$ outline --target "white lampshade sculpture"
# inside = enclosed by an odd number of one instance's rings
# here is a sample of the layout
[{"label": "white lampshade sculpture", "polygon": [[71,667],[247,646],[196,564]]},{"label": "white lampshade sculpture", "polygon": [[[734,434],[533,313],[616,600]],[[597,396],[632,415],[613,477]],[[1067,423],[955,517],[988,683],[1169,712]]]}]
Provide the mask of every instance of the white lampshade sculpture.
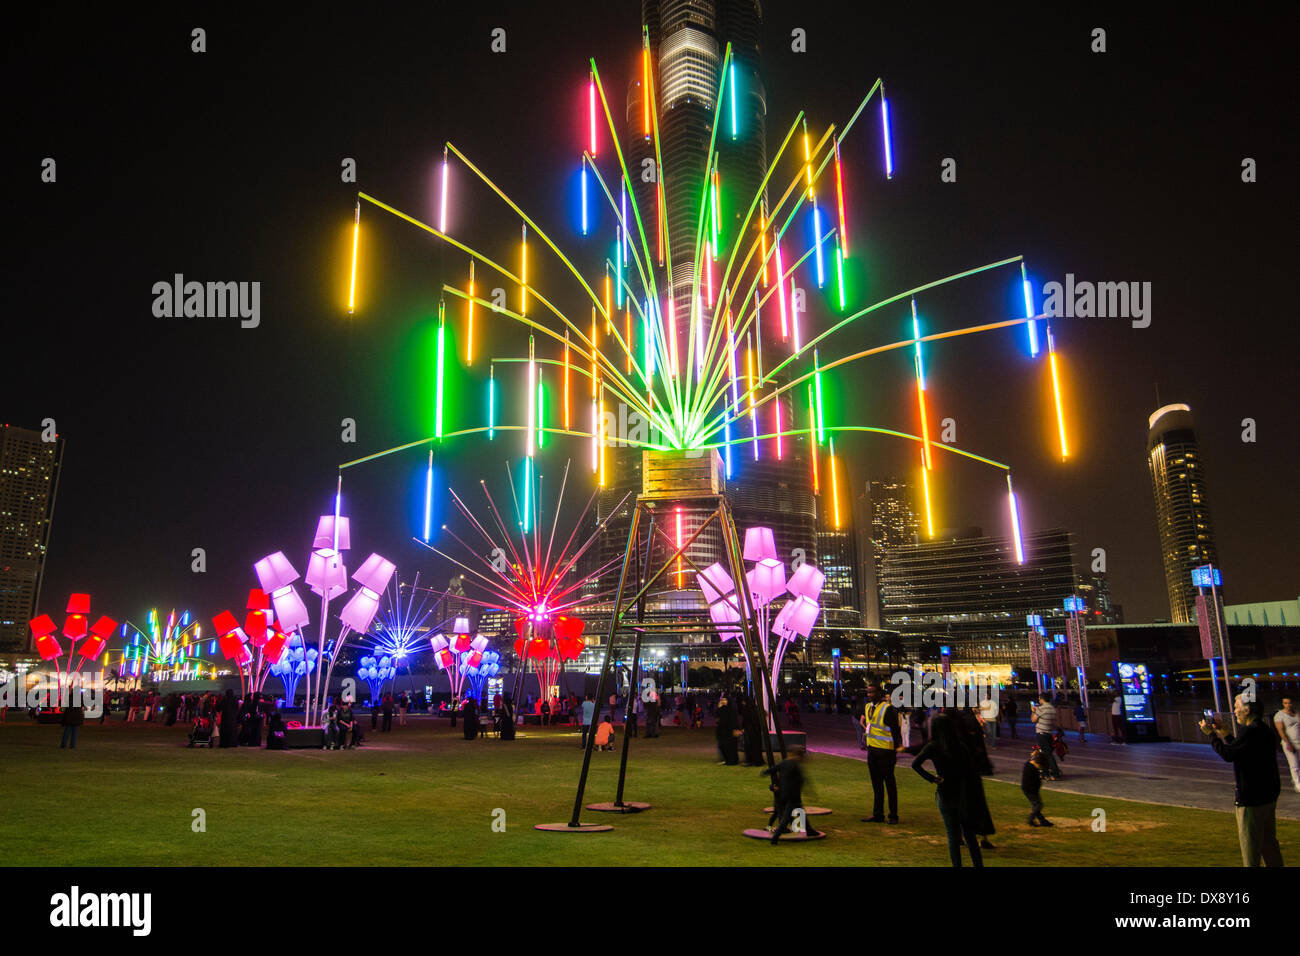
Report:
[{"label": "white lampshade sculpture", "polygon": [[[811,563],[802,563],[787,580],[785,565],[778,558],[772,529],[764,527],[754,527],[746,530],[742,559],[753,564],[745,575],[764,657],[770,662],[769,675],[774,685],[765,688],[770,721],[771,703],[775,698],[775,688],[785,651],[799,637],[808,638],[821,611],[819,597],[826,576]],[[739,636],[742,610],[748,620],[749,609],[745,608],[730,576],[719,562],[697,574],[697,581],[708,605],[710,617],[720,638],[725,641]],[[776,601],[788,594],[788,598],[770,623],[770,615]],[[769,634],[777,637],[775,651],[769,654]],[[748,658],[745,663],[750,682],[754,679]]]},{"label": "white lampshade sculpture", "polygon": [[[305,581],[310,590],[322,599],[316,650],[307,650],[300,631],[311,622],[309,614],[293,584],[300,576],[282,552],[276,552],[255,563],[254,569],[263,590],[269,595],[281,631],[290,637],[292,648],[288,660],[280,663],[292,666],[293,678],[306,678],[307,686],[304,723],[310,726],[321,719],[334,665],[351,633],[367,633],[379,609],[380,599],[395,571],[393,563],[373,553],[353,576],[359,587],[340,613],[341,629],[332,646],[327,643],[329,601],[346,593],[348,576],[342,553],[350,549],[350,523],[347,517],[326,515],[319,518]],[[329,660],[323,676],[320,669]]]}]

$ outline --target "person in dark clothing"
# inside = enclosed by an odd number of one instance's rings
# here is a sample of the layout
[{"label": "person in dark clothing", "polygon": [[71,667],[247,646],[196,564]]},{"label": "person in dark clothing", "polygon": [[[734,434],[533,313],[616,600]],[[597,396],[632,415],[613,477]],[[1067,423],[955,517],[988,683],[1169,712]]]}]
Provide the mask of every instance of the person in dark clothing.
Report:
[{"label": "person in dark clothing", "polygon": [[173,726],[176,722],[180,703],[177,694],[173,693],[168,695],[164,704],[165,726]]},{"label": "person in dark clothing", "polygon": [[[983,799],[975,793],[980,783],[974,760],[951,714],[940,714],[934,719],[931,739],[914,758],[911,767],[926,781],[937,785],[936,800],[947,834],[950,858],[953,867],[961,867],[961,846],[964,841],[971,855],[972,865],[983,867],[981,851],[974,828],[988,811],[986,805],[980,810]],[[928,772],[923,765],[928,760],[934,765],[935,773]]]},{"label": "person in dark clothing", "polygon": [[68,706],[62,711],[61,722],[63,728],[62,739],[60,745],[60,749],[68,748],[75,749],[79,729],[84,723],[84,712],[82,706]]},{"label": "person in dark clothing", "polygon": [[469,698],[465,698],[462,711],[464,739],[471,740],[478,738],[479,727],[477,703]]},{"label": "person in dark clothing", "polygon": [[516,736],[515,717],[511,697],[503,697],[497,719],[499,723],[499,735],[501,740],[514,740]]},{"label": "person in dark clothing", "polygon": [[743,695],[741,699],[741,725],[743,732],[744,762],[749,766],[760,766],[764,763],[763,755],[764,751],[762,737],[763,731],[757,708],[753,700],[747,695]]},{"label": "person in dark clothing", "polygon": [[1202,732],[1211,736],[1211,745],[1223,759],[1233,764],[1235,783],[1234,800],[1243,867],[1255,867],[1261,864],[1271,867],[1284,866],[1276,831],[1276,807],[1281,787],[1277,756],[1279,741],[1273,725],[1261,717],[1259,703],[1236,695],[1233,711],[1240,731],[1234,736],[1217,717],[1199,722]]},{"label": "person in dark clothing", "polygon": [[1004,714],[1010,730],[1010,735],[1013,739],[1017,739],[1018,735],[1016,721],[1017,717],[1018,707],[1014,694],[1008,694],[1003,707]]},{"label": "person in dark clothing", "polygon": [[337,716],[338,737],[339,743],[344,749],[349,749],[358,743],[359,727],[352,710],[350,702],[345,700],[339,708]]},{"label": "person in dark clothing", "polygon": [[[790,826],[794,818],[795,811],[803,807],[802,790],[806,780],[803,768],[803,751],[795,751],[786,759],[762,771],[762,775],[774,778],[771,787],[774,797],[774,814],[777,823],[772,831],[771,843],[776,844],[784,833],[790,832]],[[812,837],[820,834],[805,820],[806,835]]]},{"label": "person in dark clothing", "polygon": [[264,718],[260,693],[253,693],[249,712],[248,745],[261,748],[262,742],[263,722]]},{"label": "person in dark clothing", "polygon": [[735,713],[727,698],[723,697],[719,702],[717,709],[716,737],[723,763],[727,765],[735,765],[739,764],[738,743],[737,737],[741,734]]},{"label": "person in dark clothing", "polygon": [[279,710],[275,709],[269,719],[267,739],[265,747],[269,750],[286,750],[286,739],[285,735],[286,727],[284,719]]},{"label": "person in dark clothing", "polygon": [[382,725],[381,732],[391,732],[394,709],[394,702],[391,694],[386,694],[383,699],[381,711],[382,715]]},{"label": "person in dark clothing", "polygon": [[1022,770],[1021,789],[1029,802],[1031,809],[1027,823],[1032,827],[1044,826],[1049,827],[1054,826],[1043,814],[1043,803],[1041,797],[1042,782],[1047,772],[1047,762],[1045,756],[1037,750],[1024,765]]},{"label": "person in dark clothing", "polygon": [[902,745],[902,741],[898,710],[889,702],[881,688],[871,684],[868,688],[868,702],[862,720],[868,747],[868,768],[873,794],[873,810],[871,818],[863,818],[864,822],[885,822],[884,809],[885,796],[888,796],[889,812],[888,823],[898,823],[898,799],[895,772],[898,751]]},{"label": "person in dark clothing", "polygon": [[228,688],[220,703],[219,747],[226,748],[238,746],[239,722],[239,706],[232,689]]}]

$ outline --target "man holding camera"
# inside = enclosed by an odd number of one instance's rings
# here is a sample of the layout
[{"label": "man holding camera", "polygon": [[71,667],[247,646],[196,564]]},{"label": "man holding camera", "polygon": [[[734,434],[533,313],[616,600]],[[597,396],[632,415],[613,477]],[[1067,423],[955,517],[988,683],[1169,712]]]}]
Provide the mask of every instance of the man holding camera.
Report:
[{"label": "man holding camera", "polygon": [[1235,780],[1235,805],[1239,839],[1244,867],[1254,867],[1263,864],[1270,867],[1283,867],[1282,855],[1276,834],[1276,805],[1280,792],[1280,778],[1276,755],[1278,740],[1273,727],[1261,718],[1259,704],[1239,694],[1234,698],[1234,713],[1240,732],[1234,736],[1217,716],[1211,715],[1199,723],[1202,732],[1211,736],[1211,745],[1223,759],[1233,764]]}]

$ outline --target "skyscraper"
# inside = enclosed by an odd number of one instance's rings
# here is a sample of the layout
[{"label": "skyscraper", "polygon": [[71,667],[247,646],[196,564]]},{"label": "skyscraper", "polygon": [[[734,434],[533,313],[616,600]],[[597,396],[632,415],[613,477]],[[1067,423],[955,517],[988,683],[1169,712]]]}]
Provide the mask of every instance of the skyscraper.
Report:
[{"label": "skyscraper", "polygon": [[[626,121],[628,162],[652,255],[657,251],[656,209],[665,201],[667,212],[666,261],[658,270],[659,288],[668,289],[682,364],[690,341],[696,234],[706,179],[706,159],[714,122],[721,69],[727,44],[731,42],[735,69],[726,79],[738,92],[733,136],[730,99],[724,100],[727,114],[718,131],[719,243],[724,249],[734,243],[766,171],[766,95],[760,68],[761,10],[756,0],[642,0],[642,19],[646,32],[660,139],[662,199],[657,192],[654,140],[643,135],[646,113],[640,49],[629,75]],[[779,552],[789,561],[799,553],[814,564],[818,559],[818,502],[811,484],[812,465],[807,438],[788,436],[732,446],[726,491],[738,527],[771,526]],[[607,481],[598,498],[597,520],[609,520],[592,560],[601,566],[614,562],[625,551],[632,502],[642,485],[641,450],[610,448],[606,454]],[[794,431],[796,414],[789,394],[767,403],[756,418],[735,420],[733,438]],[[682,539],[690,537],[709,512],[696,506],[665,503],[658,508],[660,526],[675,540],[680,517]],[[775,355],[780,343],[773,316],[764,316],[763,342],[737,343],[739,375],[747,375],[745,353]],[[721,538],[711,525],[697,540],[688,555],[700,567],[722,559]],[[619,570],[616,563],[588,592],[612,593]],[[650,564],[656,568],[673,550],[657,533]],[[682,576],[682,590],[695,590],[693,573]],[[768,376],[765,384],[773,389],[789,379]],[[690,603],[681,595],[667,600],[678,608]],[[690,597],[703,614],[704,604],[697,594]],[[668,577],[670,591],[676,587],[678,575]],[[757,214],[749,227],[757,235]],[[616,512],[629,491],[633,497]],[[668,312],[668,299],[659,308]]]},{"label": "skyscraper", "polygon": [[1194,620],[1197,590],[1190,577],[1193,568],[1218,561],[1205,486],[1205,478],[1190,408],[1184,404],[1170,404],[1157,409],[1149,418],[1147,453],[1156,509],[1156,517],[1172,623],[1188,623]]},{"label": "skyscraper", "polygon": [[0,652],[26,652],[30,650],[28,623],[36,614],[49,539],[63,446],[62,438],[44,442],[41,432],[7,425],[0,426]]},{"label": "skyscraper", "polygon": [[868,547],[860,556],[866,579],[864,590],[866,627],[882,628],[884,595],[883,586],[883,571],[886,555],[897,548],[917,542],[919,525],[915,489],[913,483],[895,478],[871,480],[867,486],[867,507],[863,509],[865,519],[869,520]]}]

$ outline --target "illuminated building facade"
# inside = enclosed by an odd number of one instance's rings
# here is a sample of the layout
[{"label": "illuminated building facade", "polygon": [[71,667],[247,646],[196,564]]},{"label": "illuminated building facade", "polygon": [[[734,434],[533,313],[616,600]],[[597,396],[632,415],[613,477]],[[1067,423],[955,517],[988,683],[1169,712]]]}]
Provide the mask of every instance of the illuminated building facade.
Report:
[{"label": "illuminated building facade", "polygon": [[909,656],[916,657],[922,643],[930,639],[951,647],[953,662],[994,665],[1025,665],[1029,659],[1026,617],[1040,614],[1050,636],[1065,631],[1064,599],[1076,590],[1072,534],[1056,528],[1024,536],[1025,564],[1017,563],[1014,542],[1008,537],[985,536],[977,532],[967,537],[939,539],[889,548],[884,557],[882,585],[886,626],[901,633]]},{"label": "illuminated building facade", "polygon": [[1190,408],[1184,404],[1170,404],[1157,409],[1149,418],[1147,456],[1156,508],[1156,517],[1172,623],[1194,622],[1197,591],[1191,579],[1192,568],[1208,564],[1219,566],[1206,491],[1204,471]]},{"label": "illuminated building facade", "polygon": [[28,623],[36,615],[48,546],[63,449],[63,440],[43,441],[41,432],[5,424],[0,427],[0,652],[26,653],[30,651]]}]

